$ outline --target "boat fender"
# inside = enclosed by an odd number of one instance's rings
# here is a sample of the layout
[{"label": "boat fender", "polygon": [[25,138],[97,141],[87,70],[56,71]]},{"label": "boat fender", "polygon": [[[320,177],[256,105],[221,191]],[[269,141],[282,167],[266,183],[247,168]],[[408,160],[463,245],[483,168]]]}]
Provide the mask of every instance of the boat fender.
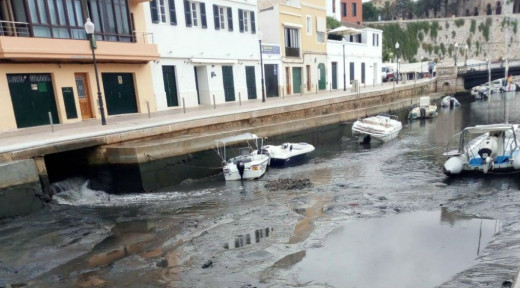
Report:
[{"label": "boat fender", "polygon": [[371,138],[371,136],[370,135],[366,135],[363,139],[363,144],[368,145],[366,144],[370,144]]},{"label": "boat fender", "polygon": [[290,151],[292,151],[293,147],[294,146],[290,145]]},{"label": "boat fender", "polygon": [[520,169],[520,153],[516,153],[516,154],[513,159],[513,167],[515,170]]},{"label": "boat fender", "polygon": [[464,165],[464,161],[459,157],[450,157],[445,163],[443,169],[444,174],[448,176],[456,175],[461,173]]},{"label": "boat fender", "polygon": [[245,168],[245,166],[243,162],[244,161],[238,161],[236,165],[237,165],[237,167],[239,174],[241,178],[241,180],[243,180],[243,176]]},{"label": "boat fender", "polygon": [[421,118],[424,118],[426,115],[426,109],[422,107],[420,109],[420,114]]}]

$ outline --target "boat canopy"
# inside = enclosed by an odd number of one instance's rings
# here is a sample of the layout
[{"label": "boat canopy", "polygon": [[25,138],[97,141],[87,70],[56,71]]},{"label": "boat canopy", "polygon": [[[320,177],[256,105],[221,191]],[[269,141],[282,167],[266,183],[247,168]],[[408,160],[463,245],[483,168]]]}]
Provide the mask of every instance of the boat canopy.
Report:
[{"label": "boat canopy", "polygon": [[422,96],[421,98],[420,96],[419,105],[422,106],[427,106],[431,104],[430,99],[430,97],[428,96]]},{"label": "boat canopy", "polygon": [[215,141],[215,142],[224,144],[224,145],[231,142],[235,142],[253,140],[258,139],[258,136],[254,134],[250,133],[244,133],[242,134],[241,134],[224,138],[216,140]]},{"label": "boat canopy", "polygon": [[464,131],[465,133],[474,134],[480,134],[497,131],[505,131],[512,130],[514,129],[514,125],[502,124],[493,124],[489,125],[479,125],[471,127],[465,128]]}]

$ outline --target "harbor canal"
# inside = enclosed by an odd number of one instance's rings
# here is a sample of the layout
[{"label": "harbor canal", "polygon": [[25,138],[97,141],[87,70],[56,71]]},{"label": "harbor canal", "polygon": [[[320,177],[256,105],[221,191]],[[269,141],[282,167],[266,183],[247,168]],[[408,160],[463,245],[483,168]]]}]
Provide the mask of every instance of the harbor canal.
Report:
[{"label": "harbor canal", "polygon": [[[21,218],[2,220],[0,227],[0,286],[33,287],[286,287],[384,287],[376,280],[392,277],[392,287],[498,287],[516,274],[520,260],[520,174],[484,177],[446,178],[440,169],[445,160],[442,155],[450,138],[466,126],[502,122],[505,114],[504,96],[497,95],[488,102],[475,102],[468,97],[461,98],[462,108],[440,110],[436,119],[405,121],[408,111],[398,112],[404,126],[398,139],[383,145],[360,146],[351,136],[351,122],[327,126],[270,138],[268,143],[293,142],[309,142],[317,148],[308,159],[299,165],[281,169],[272,167],[260,181],[225,182],[220,174],[162,189],[155,193],[113,195],[89,189],[85,179],[73,178],[53,184],[57,192],[52,204],[37,213]],[[264,186],[270,181],[285,178],[310,179],[312,187],[299,190],[269,189]],[[510,123],[520,123],[519,95],[507,98]],[[317,267],[346,273],[318,274]]]}]

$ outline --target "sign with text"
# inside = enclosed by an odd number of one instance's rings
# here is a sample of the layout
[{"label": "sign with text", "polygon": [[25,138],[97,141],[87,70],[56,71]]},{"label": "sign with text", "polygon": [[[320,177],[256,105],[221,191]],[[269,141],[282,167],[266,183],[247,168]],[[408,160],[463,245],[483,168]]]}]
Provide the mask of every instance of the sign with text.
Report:
[{"label": "sign with text", "polygon": [[280,48],[279,46],[271,45],[262,45],[262,54],[269,54],[276,55],[280,55]]}]

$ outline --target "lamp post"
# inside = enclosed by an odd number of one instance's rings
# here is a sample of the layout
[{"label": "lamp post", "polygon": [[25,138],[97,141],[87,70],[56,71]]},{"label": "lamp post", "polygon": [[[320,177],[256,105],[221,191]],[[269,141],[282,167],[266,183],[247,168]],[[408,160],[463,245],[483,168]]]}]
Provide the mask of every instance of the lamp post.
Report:
[{"label": "lamp post", "polygon": [[423,73],[422,71],[423,69],[422,70],[423,65],[422,67],[423,59],[424,58],[423,55],[421,55],[420,58],[421,67],[420,74],[420,79],[424,78],[423,77]]},{"label": "lamp post", "polygon": [[399,60],[399,46],[400,46],[398,42],[397,41],[395,45],[396,53],[396,67],[397,71],[396,76],[396,84],[400,83],[399,82],[399,62],[398,64]]},{"label": "lamp post", "polygon": [[458,61],[457,57],[458,59],[459,45],[457,41],[454,46],[456,50],[455,53],[455,67],[457,67],[457,59]]},{"label": "lamp post", "polygon": [[465,66],[467,66],[468,52],[468,44],[464,44],[465,61]]},{"label": "lamp post", "polygon": [[264,70],[263,63],[262,44],[263,33],[258,31],[259,44],[260,57],[261,75],[261,79],[262,97],[262,102],[265,102],[266,100],[264,85]]},{"label": "lamp post", "polygon": [[95,53],[96,45],[94,37],[95,25],[91,22],[90,18],[87,18],[87,20],[84,26],[86,33],[87,34],[90,41],[90,44],[92,52],[93,61],[95,72],[97,88],[98,99],[100,110],[101,117],[101,121],[102,125],[106,125],[106,121],[102,96],[101,94],[99,80],[97,64]]}]

